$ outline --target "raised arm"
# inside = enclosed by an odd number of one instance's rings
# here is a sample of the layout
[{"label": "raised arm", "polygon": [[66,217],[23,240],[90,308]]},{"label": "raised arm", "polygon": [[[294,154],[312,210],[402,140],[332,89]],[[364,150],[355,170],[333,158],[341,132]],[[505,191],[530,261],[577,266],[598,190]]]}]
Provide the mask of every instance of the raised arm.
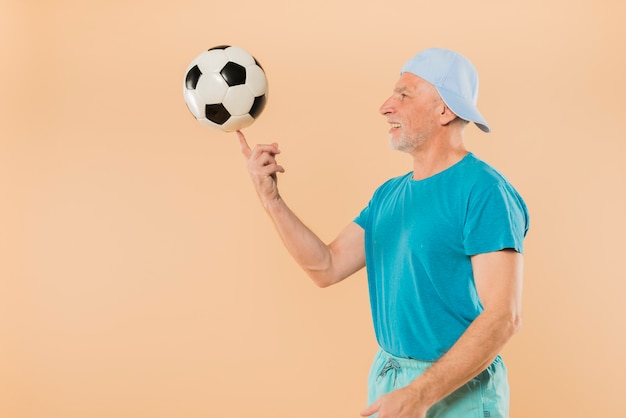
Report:
[{"label": "raised arm", "polygon": [[281,152],[276,144],[257,145],[251,150],[242,132],[237,131],[242,152],[247,161],[247,167],[258,195],[266,211],[272,220],[279,235],[288,251],[299,265],[319,287],[327,287],[344,279],[365,266],[364,241],[364,230],[355,223],[348,224],[330,244],[326,244],[297,217],[286,204],[279,193],[277,185],[277,173],[283,173],[285,169],[277,163],[275,156]]}]

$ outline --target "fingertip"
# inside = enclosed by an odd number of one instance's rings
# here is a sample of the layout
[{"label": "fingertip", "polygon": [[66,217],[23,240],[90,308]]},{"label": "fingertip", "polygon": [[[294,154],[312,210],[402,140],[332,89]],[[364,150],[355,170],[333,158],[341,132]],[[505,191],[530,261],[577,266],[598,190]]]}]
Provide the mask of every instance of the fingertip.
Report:
[{"label": "fingertip", "polygon": [[243,134],[240,130],[237,130],[236,132],[242,151],[247,152],[245,151],[250,151],[250,149],[249,145],[248,145],[244,135]]}]

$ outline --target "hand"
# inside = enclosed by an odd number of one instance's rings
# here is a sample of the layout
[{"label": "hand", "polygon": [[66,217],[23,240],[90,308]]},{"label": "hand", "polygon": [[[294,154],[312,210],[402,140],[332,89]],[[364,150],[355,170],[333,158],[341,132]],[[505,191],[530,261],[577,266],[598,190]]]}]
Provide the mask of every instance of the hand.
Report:
[{"label": "hand", "polygon": [[279,195],[277,185],[277,177],[276,173],[284,173],[284,168],[277,164],[275,157],[280,151],[276,143],[265,145],[256,145],[253,150],[249,146],[242,132],[237,130],[237,133],[241,147],[242,153],[247,160],[247,167],[258,195],[263,203],[265,205],[274,199],[278,199]]},{"label": "hand", "polygon": [[380,397],[365,410],[361,412],[361,416],[368,417],[378,412],[377,418],[425,418],[428,407],[420,404],[418,394],[408,386],[401,389],[390,392]]}]

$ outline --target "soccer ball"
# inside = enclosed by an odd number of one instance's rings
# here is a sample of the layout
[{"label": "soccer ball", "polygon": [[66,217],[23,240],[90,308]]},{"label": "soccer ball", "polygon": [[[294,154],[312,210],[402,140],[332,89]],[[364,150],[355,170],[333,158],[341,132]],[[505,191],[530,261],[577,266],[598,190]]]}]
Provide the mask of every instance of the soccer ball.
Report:
[{"label": "soccer ball", "polygon": [[238,47],[225,45],[215,47],[203,52],[194,59],[188,67],[183,82],[183,95],[188,108],[196,119],[204,125],[227,132],[239,130],[251,125],[261,113],[266,105],[268,88],[266,76],[264,71],[258,61],[248,52]]}]

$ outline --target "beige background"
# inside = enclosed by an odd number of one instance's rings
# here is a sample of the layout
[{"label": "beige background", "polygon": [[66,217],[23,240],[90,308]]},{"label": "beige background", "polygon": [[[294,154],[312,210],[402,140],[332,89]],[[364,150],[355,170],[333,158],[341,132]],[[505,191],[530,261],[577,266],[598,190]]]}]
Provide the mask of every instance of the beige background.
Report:
[{"label": "beige background", "polygon": [[337,0],[216,2],[181,0],[170,2],[134,1],[0,0],[0,192],[0,416],[9,418],[186,417],[356,417],[365,404],[365,378],[375,349],[364,273],[326,291],[315,288],[288,257],[255,197],[234,135],[210,130],[192,119],[181,96],[185,66],[203,49],[225,43],[241,46],[261,60],[270,81],[270,101],[262,117],[246,131],[251,143],[279,141],[287,173],[280,178],[283,194],[297,213],[326,240],[357,215],[381,181],[409,170],[411,160],[387,147],[386,122],[376,111],[391,91],[403,62],[423,47],[442,46],[459,50],[471,58],[482,76],[479,106],[494,130],[489,136],[470,126],[466,134],[469,148],[502,171],[520,189],[532,213],[532,229],[526,243],[525,326],[504,350],[513,391],[512,418],[622,416],[625,361],[623,239],[626,234],[625,110],[623,1],[450,1],[446,2]]}]

